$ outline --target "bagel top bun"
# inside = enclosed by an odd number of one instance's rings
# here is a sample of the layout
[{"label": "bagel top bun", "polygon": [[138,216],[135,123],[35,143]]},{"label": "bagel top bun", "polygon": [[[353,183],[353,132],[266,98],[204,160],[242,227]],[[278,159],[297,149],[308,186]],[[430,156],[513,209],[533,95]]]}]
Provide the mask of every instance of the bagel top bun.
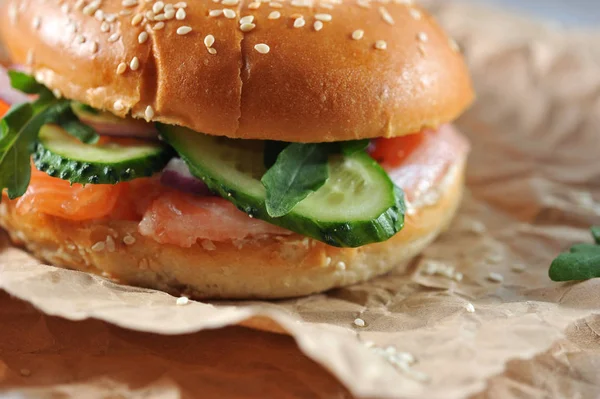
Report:
[{"label": "bagel top bun", "polygon": [[169,4],[154,0],[5,0],[0,6],[0,35],[14,63],[28,65],[38,80],[61,95],[116,114],[184,126],[203,133],[248,139],[266,139],[293,142],[317,142],[400,136],[452,121],[472,102],[474,95],[466,66],[457,46],[425,11],[407,0],[384,1],[300,0],[284,1],[198,0]]}]

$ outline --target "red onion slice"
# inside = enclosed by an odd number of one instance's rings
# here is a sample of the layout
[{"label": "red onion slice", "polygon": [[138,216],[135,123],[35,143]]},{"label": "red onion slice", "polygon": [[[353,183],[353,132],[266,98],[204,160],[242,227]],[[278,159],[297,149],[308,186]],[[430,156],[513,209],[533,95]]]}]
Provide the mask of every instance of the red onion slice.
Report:
[{"label": "red onion slice", "polygon": [[144,122],[134,120],[130,121],[125,120],[122,122],[112,123],[114,122],[98,122],[84,117],[80,117],[81,122],[93,128],[100,135],[137,138],[158,140],[158,132],[152,124],[147,124]]},{"label": "red onion slice", "polygon": [[167,165],[163,171],[161,178],[161,183],[167,186],[189,193],[204,196],[210,196],[212,193],[203,181],[193,176],[184,161],[179,158],[173,158]]},{"label": "red onion slice", "polygon": [[16,90],[11,87],[9,78],[6,69],[0,65],[0,100],[10,105],[18,103],[30,102],[30,98],[25,94]]}]

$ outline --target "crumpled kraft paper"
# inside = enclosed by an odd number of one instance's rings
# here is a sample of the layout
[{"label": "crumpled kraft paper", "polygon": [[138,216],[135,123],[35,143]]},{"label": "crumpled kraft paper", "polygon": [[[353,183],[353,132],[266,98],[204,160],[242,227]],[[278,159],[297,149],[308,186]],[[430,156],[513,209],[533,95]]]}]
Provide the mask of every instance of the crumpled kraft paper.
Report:
[{"label": "crumpled kraft paper", "polygon": [[[95,318],[130,329],[165,334],[184,334],[238,323],[290,333],[306,355],[333,373],[353,395],[371,397],[435,398],[496,397],[522,397],[567,396],[575,392],[592,392],[598,380],[600,281],[560,284],[548,281],[547,270],[552,257],[572,243],[589,240],[588,226],[600,222],[600,76],[600,33],[567,32],[506,14],[441,1],[430,6],[462,46],[472,70],[479,101],[457,124],[474,144],[467,177],[469,191],[453,227],[411,264],[408,275],[396,272],[370,282],[309,297],[275,302],[195,302],[177,307],[173,296],[149,290],[120,286],[99,277],[44,266],[19,249],[11,248],[4,237],[0,247],[0,288],[35,305],[42,312],[75,320]],[[427,273],[433,264],[462,273],[462,281]],[[416,362],[393,362],[393,351],[411,353]],[[164,387],[159,397],[173,397],[173,391]],[[353,323],[358,316],[367,323],[362,328]],[[588,326],[587,334],[578,334],[581,327]],[[75,389],[69,397],[83,393]],[[488,276],[497,272],[495,282]]]}]

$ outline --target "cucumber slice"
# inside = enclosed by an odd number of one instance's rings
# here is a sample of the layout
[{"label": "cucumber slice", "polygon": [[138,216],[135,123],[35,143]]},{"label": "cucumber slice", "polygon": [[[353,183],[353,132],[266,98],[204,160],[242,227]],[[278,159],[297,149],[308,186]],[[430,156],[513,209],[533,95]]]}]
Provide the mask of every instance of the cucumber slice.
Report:
[{"label": "cucumber slice", "polygon": [[171,149],[159,143],[145,142],[139,141],[140,144],[124,145],[113,143],[102,145],[94,145],[84,144],[72,136],[58,125],[48,124],[42,127],[39,133],[38,143],[33,158],[36,167],[52,176],[67,180],[72,183],[91,184],[114,184],[146,176],[150,176],[162,170],[173,154]]},{"label": "cucumber slice", "polygon": [[340,155],[330,156],[330,177],[325,185],[301,202],[287,215],[277,218],[269,217],[265,207],[265,189],[260,180],[265,171],[264,162],[264,141],[238,140],[201,134],[182,127],[159,125],[159,130],[164,139],[172,145],[189,167],[192,174],[201,179],[214,191],[234,204],[249,215],[334,246],[343,247],[359,247],[370,243],[386,241],[403,228],[405,210],[402,191],[393,184],[384,170],[363,151],[346,156]]}]

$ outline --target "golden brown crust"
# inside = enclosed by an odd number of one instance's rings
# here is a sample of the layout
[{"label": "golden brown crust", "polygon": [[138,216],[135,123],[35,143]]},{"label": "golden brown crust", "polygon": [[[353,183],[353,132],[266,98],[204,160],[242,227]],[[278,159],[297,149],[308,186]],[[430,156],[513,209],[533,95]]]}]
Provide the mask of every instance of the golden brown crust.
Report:
[{"label": "golden brown crust", "polygon": [[122,283],[159,289],[176,294],[184,294],[199,298],[281,298],[305,295],[355,283],[380,275],[409,260],[427,246],[451,220],[460,202],[463,186],[464,163],[460,161],[451,171],[439,200],[435,205],[422,208],[415,213],[407,216],[405,228],[393,238],[385,242],[354,249],[335,248],[297,235],[273,237],[236,243],[230,242],[199,243],[190,248],[161,244],[138,233],[136,222],[126,221],[76,222],[40,214],[17,215],[13,202],[5,200],[0,205],[0,225],[8,231],[14,242],[24,245],[39,258],[55,265],[113,277]]},{"label": "golden brown crust", "polygon": [[[0,7],[0,36],[16,63],[31,63],[37,79],[68,97],[124,116],[130,111],[136,117],[143,117],[147,106],[154,109],[154,120],[172,124],[180,124],[205,133],[234,137],[306,142],[399,136],[454,120],[473,100],[471,84],[463,59],[437,24],[421,9],[402,1],[381,3],[373,2],[363,8],[355,1],[325,9],[321,4],[307,7],[295,6],[286,1],[279,9],[264,3],[241,2],[227,8],[235,11],[235,18],[208,17],[209,10],[226,7],[211,0],[188,1],[185,20],[167,19],[164,28],[155,31],[156,21],[131,26],[134,15],[148,9],[154,4],[141,1],[137,7],[124,7],[121,0],[104,0],[96,19],[75,7],[78,1],[6,0]],[[129,63],[137,56],[141,64],[137,71],[128,70],[120,76],[116,71],[121,62]],[[255,29],[245,33],[240,30],[239,18],[254,14]],[[216,54],[210,54],[203,40],[210,34],[214,36]],[[316,14],[331,14],[331,22],[325,15],[321,31],[314,28]],[[253,48],[258,43],[268,43],[271,52],[263,55]],[[144,30],[151,37],[143,44],[138,44],[138,36]],[[193,30],[184,36],[176,33],[181,26],[190,26]],[[364,29],[362,40],[352,40],[352,32]],[[303,15],[305,26],[294,28],[294,20]],[[375,49],[377,40],[385,40],[386,50]],[[268,19],[271,12],[280,12],[280,19]],[[131,11],[132,15],[118,15],[123,9]],[[105,20],[114,13],[114,22]]]}]

